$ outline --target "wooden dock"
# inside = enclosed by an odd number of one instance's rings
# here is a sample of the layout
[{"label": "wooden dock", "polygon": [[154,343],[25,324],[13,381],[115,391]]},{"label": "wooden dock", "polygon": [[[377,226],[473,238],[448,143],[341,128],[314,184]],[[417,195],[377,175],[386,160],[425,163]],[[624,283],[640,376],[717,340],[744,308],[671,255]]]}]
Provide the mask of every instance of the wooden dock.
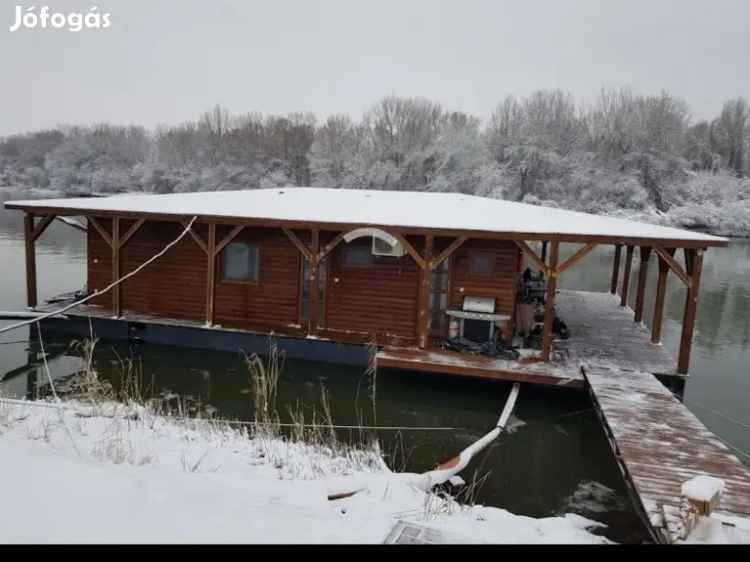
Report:
[{"label": "wooden dock", "polygon": [[550,364],[536,363],[527,364],[437,350],[385,349],[377,354],[378,365],[408,370],[579,388],[588,388],[636,508],[656,542],[671,543],[680,540],[684,534],[683,520],[680,514],[682,484],[697,475],[709,475],[725,480],[727,487],[715,515],[726,522],[750,528],[750,470],[671,393],[654,375],[677,376],[675,361],[664,347],[650,343],[650,334],[643,324],[634,322],[632,309],[620,306],[618,298],[611,294],[560,290],[557,300],[557,312],[570,328],[571,338],[555,345],[564,352]]},{"label": "wooden dock", "polygon": [[692,477],[704,474],[725,480],[727,487],[716,514],[720,516],[750,521],[750,472],[737,457],[650,373],[639,371],[610,370],[606,368],[583,366],[592,397],[620,467],[631,489],[633,500],[660,542],[674,542],[682,536],[684,528],[679,512],[681,501],[681,485]]}]

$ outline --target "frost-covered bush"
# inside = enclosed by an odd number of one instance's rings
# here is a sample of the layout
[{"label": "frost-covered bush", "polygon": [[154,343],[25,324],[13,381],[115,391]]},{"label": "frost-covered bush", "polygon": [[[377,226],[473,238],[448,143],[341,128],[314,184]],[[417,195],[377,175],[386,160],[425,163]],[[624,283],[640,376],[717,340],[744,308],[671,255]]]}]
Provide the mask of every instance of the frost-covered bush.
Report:
[{"label": "frost-covered bush", "polygon": [[90,182],[91,188],[94,192],[109,193],[125,192],[132,189],[136,184],[136,177],[131,169],[97,169],[92,173]]},{"label": "frost-covered bush", "polygon": [[50,182],[49,175],[43,168],[35,166],[25,169],[25,183],[35,188],[45,188],[49,186]]}]

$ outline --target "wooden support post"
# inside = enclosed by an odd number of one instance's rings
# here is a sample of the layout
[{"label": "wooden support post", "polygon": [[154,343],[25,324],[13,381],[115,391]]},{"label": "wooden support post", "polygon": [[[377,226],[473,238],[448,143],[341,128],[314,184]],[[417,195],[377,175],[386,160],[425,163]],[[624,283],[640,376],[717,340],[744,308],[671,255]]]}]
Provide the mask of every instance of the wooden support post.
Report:
[{"label": "wooden support post", "polygon": [[429,327],[429,307],[430,285],[431,270],[429,265],[432,260],[433,248],[433,235],[425,235],[424,265],[420,269],[420,284],[417,326],[418,344],[421,349],[427,348]]},{"label": "wooden support post", "polygon": [[640,248],[640,265],[639,269],[636,299],[634,314],[634,322],[638,323],[642,321],[645,299],[645,292],[648,270],[648,265],[651,252],[651,248],[642,246]]},{"label": "wooden support post", "polygon": [[555,313],[555,302],[557,279],[557,271],[559,255],[559,242],[554,240],[551,244],[550,260],[548,265],[549,269],[549,275],[547,279],[547,289],[544,320],[542,350],[542,361],[549,362],[551,357],[553,333],[552,332]]},{"label": "wooden support post", "polygon": [[617,290],[619,278],[619,270],[620,268],[622,245],[618,243],[615,247],[614,261],[613,266],[611,284],[610,290],[611,294],[615,295],[617,294]]},{"label": "wooden support post", "polygon": [[632,266],[634,247],[629,244],[626,249],[626,257],[624,273],[623,278],[623,283],[621,293],[621,306],[623,307],[627,306],[627,302],[629,289],[630,277]]},{"label": "wooden support post", "polygon": [[[120,218],[115,216],[112,220],[112,231],[111,235],[112,243],[112,282],[114,283],[120,279]],[[120,297],[121,295],[120,284],[113,286],[112,298],[113,316],[117,318],[121,317],[121,306]]]},{"label": "wooden support post", "polygon": [[685,249],[685,257],[688,264],[688,272],[691,282],[688,288],[686,299],[678,360],[678,366],[677,370],[679,374],[688,374],[690,359],[699,292],[704,250],[700,249]]},{"label": "wooden support post", "polygon": [[29,308],[34,308],[37,304],[36,260],[35,251],[34,224],[34,215],[30,214],[26,214],[24,218],[25,247],[26,263],[26,273],[27,303]]},{"label": "wooden support post", "polygon": [[207,260],[207,275],[206,298],[206,316],[205,320],[207,326],[212,326],[215,321],[215,308],[216,266],[217,259],[216,248],[216,223],[208,223],[208,239],[205,245],[205,249]]},{"label": "wooden support post", "polygon": [[319,322],[318,318],[320,289],[319,291],[319,263],[318,256],[320,251],[319,234],[319,230],[313,229],[311,235],[311,248],[309,264],[310,271],[309,288],[309,322],[308,333],[313,335],[317,334]]},{"label": "wooden support post", "polygon": [[540,257],[542,262],[546,264],[547,258],[547,252],[548,244],[547,240],[542,242],[541,255]]},{"label": "wooden support post", "polygon": [[670,267],[668,263],[659,255],[658,266],[659,264],[659,270],[654,308],[654,312],[652,326],[651,343],[658,344],[661,340],[661,334],[666,291],[667,280]]}]

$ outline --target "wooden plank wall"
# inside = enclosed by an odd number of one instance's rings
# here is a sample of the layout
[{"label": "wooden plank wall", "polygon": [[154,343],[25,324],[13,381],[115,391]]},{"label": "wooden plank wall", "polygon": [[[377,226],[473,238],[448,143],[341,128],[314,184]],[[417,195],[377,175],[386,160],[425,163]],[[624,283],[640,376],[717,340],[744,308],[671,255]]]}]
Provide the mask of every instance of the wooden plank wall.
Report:
[{"label": "wooden plank wall", "polygon": [[[177,319],[202,320],[205,316],[207,263],[205,253],[188,235],[166,254],[137,275],[123,282],[121,292],[122,310],[146,313]],[[185,226],[178,223],[146,222],[121,249],[121,276],[131,272],[163,249],[165,245],[179,236]],[[203,225],[197,225],[196,230],[204,240],[207,236],[207,228]],[[130,221],[122,221],[121,231],[126,232],[130,225]]]},{"label": "wooden plank wall", "polygon": [[[90,292],[103,289],[112,282],[112,252],[110,247],[93,226],[89,226],[87,238],[87,287]],[[111,308],[112,304],[112,293],[94,297],[90,302],[95,305],[105,306]],[[112,221],[107,219],[100,219],[101,226],[110,234]]]},{"label": "wooden plank wall", "polygon": [[[221,257],[217,266],[216,299],[216,323],[223,326],[244,329],[262,331],[274,329],[283,333],[291,333],[299,329],[299,317],[301,254],[281,229],[253,228],[243,230],[234,241],[239,242],[258,243],[260,255],[259,279],[257,283],[226,281],[222,278]],[[232,227],[218,227],[217,232],[217,240],[223,240],[229,233]]]},{"label": "wooden plank wall", "polygon": [[[496,311],[500,314],[513,314],[520,262],[520,251],[514,243],[509,241],[477,240],[470,240],[457,250],[452,259],[450,279],[450,308],[462,309],[464,296],[494,296],[496,300]],[[473,252],[487,253],[494,256],[494,270],[488,274],[472,274],[470,270],[470,259]]]},{"label": "wooden plank wall", "polygon": [[[382,344],[409,346],[416,345],[419,267],[408,254],[400,258],[374,257],[371,266],[345,266],[342,260],[346,244],[342,242],[329,255],[324,317],[320,319],[320,335],[344,342],[360,343],[375,340]],[[215,323],[225,327],[293,335],[307,335],[300,323],[300,278],[303,256],[282,230],[270,228],[246,228],[234,240],[258,243],[260,250],[260,279],[253,283],[222,280],[220,257],[217,264],[215,303]],[[186,237],[163,257],[138,275],[122,284],[122,310],[203,322],[205,318],[207,257],[191,237]],[[464,295],[495,296],[498,311],[510,314],[513,309],[520,252],[512,242],[474,240],[466,242],[452,257],[449,306],[461,309]],[[164,245],[177,237],[183,227],[177,223],[146,222],[122,249],[121,275],[127,274],[162,249]],[[104,289],[112,280],[111,248],[92,227],[88,237],[88,283],[90,289]],[[493,271],[485,276],[469,272],[469,255],[474,251],[489,253],[495,257]],[[408,237],[409,242],[421,253],[424,249],[424,238]],[[320,232],[320,243],[323,248],[338,232]],[[216,240],[223,240],[233,228],[219,225]],[[95,304],[111,307],[111,294],[94,299]],[[436,251],[448,246],[453,239],[436,239]],[[364,238],[350,243],[370,248],[371,238]],[[202,240],[207,239],[207,226],[199,225],[196,229]],[[310,232],[298,231],[297,235],[305,244],[309,244]],[[100,224],[111,233],[111,221],[101,219]],[[126,232],[132,222],[122,220],[121,229]]]},{"label": "wooden plank wall", "polygon": [[[344,266],[343,261],[344,249],[348,244],[342,243],[332,253],[329,259],[328,282],[327,286],[325,327],[330,336],[343,341],[366,342],[375,337],[379,343],[397,345],[416,345],[417,303],[419,280],[419,268],[408,254],[400,258],[382,257],[373,257],[371,266]],[[349,245],[370,248],[372,242],[369,237],[352,241]]]}]

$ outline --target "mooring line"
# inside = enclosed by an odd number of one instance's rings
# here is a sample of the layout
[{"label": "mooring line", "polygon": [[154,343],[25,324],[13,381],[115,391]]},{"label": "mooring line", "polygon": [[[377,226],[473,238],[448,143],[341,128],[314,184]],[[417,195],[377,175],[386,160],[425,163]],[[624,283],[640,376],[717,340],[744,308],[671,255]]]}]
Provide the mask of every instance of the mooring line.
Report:
[{"label": "mooring line", "polygon": [[158,253],[129,273],[112,283],[104,289],[72,303],[58,310],[43,314],[38,317],[0,328],[0,334],[34,324],[49,318],[63,314],[67,311],[75,307],[85,303],[94,298],[105,294],[118,285],[137,274],[146,267],[164,255],[183,238],[189,233],[198,216],[194,216],[189,223],[178,237],[167,245]]},{"label": "mooring line", "polygon": [[690,401],[688,405],[691,406],[696,406],[699,408],[709,412],[725,420],[734,424],[742,427],[746,429],[750,429],[750,425],[744,423],[720,412],[703,405],[694,401]]},{"label": "mooring line", "polygon": [[[370,426],[313,424],[307,425],[288,423],[258,422],[252,421],[200,418],[187,418],[193,421],[198,421],[208,423],[232,425],[255,426],[267,426],[288,427],[321,428],[369,430],[395,431],[404,430],[427,431],[468,431],[468,428],[446,427],[402,426]],[[62,403],[54,403],[0,398],[0,403],[8,404],[18,406],[44,407],[57,409],[72,410],[78,410],[75,406]]]},{"label": "mooring line", "polygon": [[204,421],[215,423],[226,423],[232,425],[265,426],[290,427],[347,429],[370,430],[396,431],[403,430],[436,431],[447,431],[468,430],[468,428],[444,427],[397,426],[367,426],[345,425],[312,424],[308,425],[289,423],[258,422],[248,421],[217,420],[205,419]]}]

